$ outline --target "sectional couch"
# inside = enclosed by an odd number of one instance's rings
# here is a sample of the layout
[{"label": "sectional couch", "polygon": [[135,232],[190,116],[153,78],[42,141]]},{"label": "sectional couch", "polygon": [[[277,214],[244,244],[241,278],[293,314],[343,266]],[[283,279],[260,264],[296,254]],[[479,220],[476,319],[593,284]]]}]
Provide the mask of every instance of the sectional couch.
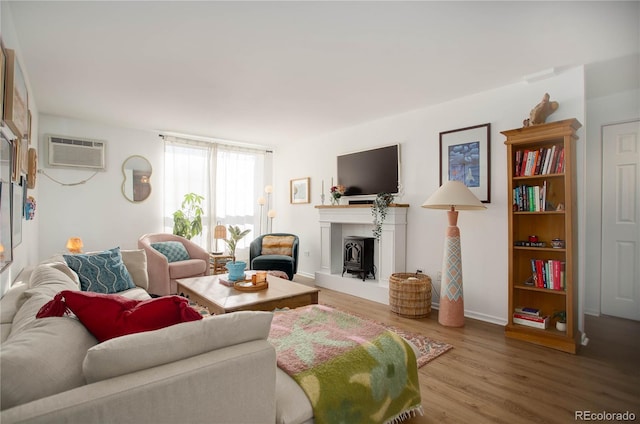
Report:
[{"label": "sectional couch", "polygon": [[[74,423],[201,423],[298,423],[310,420],[312,416],[311,406],[302,391],[293,380],[277,368],[275,350],[267,340],[273,314],[268,312],[242,312],[211,317],[202,320],[178,324],[166,328],[114,338],[100,344],[76,318],[34,318],[39,309],[62,290],[79,290],[77,277],[60,256],[38,265],[21,283],[12,287],[0,301],[0,366],[1,404],[0,421],[4,424],[20,422],[45,423],[65,422]],[[122,258],[137,287],[120,294],[132,299],[149,300],[145,253],[141,250],[122,251]]]}]

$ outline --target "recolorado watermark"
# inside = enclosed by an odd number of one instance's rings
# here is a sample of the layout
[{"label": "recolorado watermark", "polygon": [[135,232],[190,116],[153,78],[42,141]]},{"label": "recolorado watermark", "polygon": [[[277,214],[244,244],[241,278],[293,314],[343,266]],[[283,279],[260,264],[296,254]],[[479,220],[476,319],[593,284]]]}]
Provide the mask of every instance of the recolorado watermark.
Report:
[{"label": "recolorado watermark", "polygon": [[611,412],[605,411],[597,412],[586,410],[581,411],[574,411],[574,419],[577,421],[635,421],[636,417],[635,413],[630,411],[620,412]]}]

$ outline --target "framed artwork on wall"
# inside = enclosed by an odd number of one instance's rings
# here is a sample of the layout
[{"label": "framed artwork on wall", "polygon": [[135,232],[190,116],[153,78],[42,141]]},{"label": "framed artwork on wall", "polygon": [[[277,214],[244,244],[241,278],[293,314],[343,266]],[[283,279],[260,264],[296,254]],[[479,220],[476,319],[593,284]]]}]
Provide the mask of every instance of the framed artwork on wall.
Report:
[{"label": "framed artwork on wall", "polygon": [[13,204],[12,209],[12,225],[13,247],[18,246],[22,241],[22,220],[24,212],[24,192],[23,194],[24,187],[19,183],[12,183],[12,193],[13,191],[12,200]]},{"label": "framed artwork on wall", "polygon": [[4,84],[5,66],[5,57],[4,50],[0,44],[0,119],[2,119],[4,115],[4,88],[5,82]]},{"label": "framed artwork on wall", "polygon": [[290,203],[295,204],[299,204],[310,203],[310,194],[309,190],[310,184],[310,177],[305,177],[307,178],[293,179],[290,182]]},{"label": "framed artwork on wall", "polygon": [[36,185],[37,161],[37,152],[35,148],[32,147],[28,149],[28,161],[27,184],[27,189],[34,189]]},{"label": "framed artwork on wall", "polygon": [[27,137],[25,137],[20,140],[20,173],[26,175],[28,171],[28,150],[29,150]]},{"label": "framed artwork on wall", "polygon": [[440,132],[440,185],[447,181],[454,180],[461,181],[484,203],[490,203],[490,123],[442,132]]},{"label": "framed artwork on wall", "polygon": [[20,173],[20,150],[21,144],[19,139],[15,139],[11,141],[12,147],[12,162],[11,160],[12,166],[12,180],[14,183],[19,181]]},{"label": "framed artwork on wall", "polygon": [[4,132],[0,130],[0,270],[4,270],[12,261],[12,248],[13,244],[12,239],[11,215],[12,209],[12,194],[11,190],[12,182],[12,143],[5,136]]},{"label": "framed artwork on wall", "polygon": [[5,54],[5,67],[4,108],[3,112],[5,121],[17,138],[21,139],[28,136],[28,96],[26,82],[14,51],[10,49],[6,49]]},{"label": "framed artwork on wall", "polygon": [[28,112],[28,127],[27,136],[28,144],[31,145],[32,143],[32,115],[30,109]]}]

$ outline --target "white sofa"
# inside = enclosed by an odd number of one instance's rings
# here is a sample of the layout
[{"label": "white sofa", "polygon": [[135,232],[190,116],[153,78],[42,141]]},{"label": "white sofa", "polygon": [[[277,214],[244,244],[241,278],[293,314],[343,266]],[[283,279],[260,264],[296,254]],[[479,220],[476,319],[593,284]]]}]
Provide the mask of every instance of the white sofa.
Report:
[{"label": "white sofa", "polygon": [[[152,331],[114,338],[99,344],[76,318],[35,318],[37,310],[62,290],[79,290],[74,274],[61,259],[37,265],[26,281],[11,288],[0,301],[0,382],[2,390],[0,420],[3,424],[22,422],[45,423],[280,423],[312,422],[311,407],[304,393],[293,380],[277,368],[275,350],[267,340],[273,314],[266,312],[242,312],[217,316]],[[145,251],[122,251],[123,260],[137,287],[121,294],[130,298],[148,299]]]}]

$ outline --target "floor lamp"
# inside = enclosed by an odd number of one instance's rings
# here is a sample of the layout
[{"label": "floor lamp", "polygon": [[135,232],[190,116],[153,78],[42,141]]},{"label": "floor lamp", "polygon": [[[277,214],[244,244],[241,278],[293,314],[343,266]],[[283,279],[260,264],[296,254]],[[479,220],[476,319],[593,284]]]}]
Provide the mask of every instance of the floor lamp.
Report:
[{"label": "floor lamp", "polygon": [[438,321],[442,326],[459,327],[464,326],[464,305],[460,237],[460,232],[457,224],[458,210],[478,210],[486,208],[476,196],[460,181],[447,181],[440,188],[423,203],[422,207],[434,209],[447,209],[449,225],[446,232],[440,292],[440,299]]}]

